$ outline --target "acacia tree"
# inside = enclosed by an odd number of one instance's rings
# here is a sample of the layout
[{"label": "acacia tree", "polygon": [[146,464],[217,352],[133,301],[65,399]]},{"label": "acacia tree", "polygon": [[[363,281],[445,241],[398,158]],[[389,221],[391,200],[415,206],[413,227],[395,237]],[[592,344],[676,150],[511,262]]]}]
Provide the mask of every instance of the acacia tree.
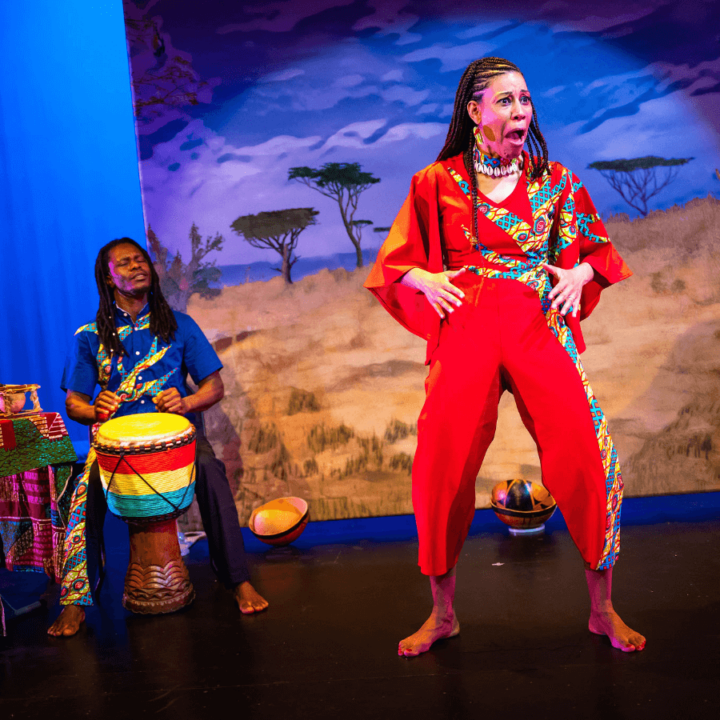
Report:
[{"label": "acacia tree", "polygon": [[355,230],[356,236],[358,240],[358,244],[360,244],[362,237],[363,230],[373,224],[373,222],[369,220],[353,220],[352,224]]},{"label": "acacia tree", "polygon": [[147,233],[148,250],[159,277],[162,291],[172,309],[184,312],[192,294],[198,293],[205,298],[215,297],[220,293],[220,289],[211,287],[211,283],[217,282],[221,275],[220,269],[215,266],[215,261],[208,261],[204,258],[211,252],[222,249],[224,238],[220,233],[203,239],[197,226],[193,222],[189,235],[191,243],[191,253],[190,260],[187,264],[183,262],[180,251],[171,257],[168,248],[164,246],[149,225]]},{"label": "acacia tree", "polygon": [[293,256],[301,232],[310,225],[316,224],[315,218],[319,213],[312,208],[296,208],[277,211],[261,212],[256,215],[247,215],[239,217],[230,225],[232,229],[253,247],[271,249],[280,254],[282,261],[281,267],[272,269],[280,272],[287,284],[292,284],[291,271],[298,258]]},{"label": "acacia tree", "polygon": [[357,210],[360,194],[373,185],[380,182],[380,178],[374,177],[371,173],[363,172],[359,163],[327,163],[318,169],[302,166],[289,168],[288,180],[296,180],[319,192],[323,195],[337,201],[343,223],[349,238],[355,248],[357,268],[363,267],[363,260],[361,248],[362,227],[370,221],[355,221],[354,217]]},{"label": "acacia tree", "polygon": [[626,202],[644,217],[649,213],[648,201],[671,183],[677,176],[680,167],[694,158],[672,158],[668,159],[655,156],[646,156],[639,158],[592,162],[588,167],[600,171],[612,188],[616,190]]}]

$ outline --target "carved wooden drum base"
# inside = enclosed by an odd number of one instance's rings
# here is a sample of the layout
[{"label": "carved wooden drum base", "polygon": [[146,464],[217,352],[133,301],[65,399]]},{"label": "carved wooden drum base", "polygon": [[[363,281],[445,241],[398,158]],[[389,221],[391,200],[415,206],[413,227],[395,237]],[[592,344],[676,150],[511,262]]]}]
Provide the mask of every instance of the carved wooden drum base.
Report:
[{"label": "carved wooden drum base", "polygon": [[156,523],[144,524],[128,523],[130,534],[130,560],[125,579],[125,587],[123,597],[123,606],[132,612],[146,614],[158,614],[174,612],[191,603],[196,595],[190,581],[187,568],[181,556],[177,533],[177,521],[173,519]]}]

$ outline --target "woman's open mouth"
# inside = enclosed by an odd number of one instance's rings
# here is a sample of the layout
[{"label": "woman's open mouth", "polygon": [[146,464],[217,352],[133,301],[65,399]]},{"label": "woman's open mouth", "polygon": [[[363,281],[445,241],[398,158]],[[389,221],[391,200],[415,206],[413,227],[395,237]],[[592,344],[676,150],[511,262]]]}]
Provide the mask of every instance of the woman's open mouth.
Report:
[{"label": "woman's open mouth", "polygon": [[525,138],[526,134],[526,130],[522,129],[519,129],[510,131],[506,134],[506,138],[514,142],[520,142],[524,143]]}]

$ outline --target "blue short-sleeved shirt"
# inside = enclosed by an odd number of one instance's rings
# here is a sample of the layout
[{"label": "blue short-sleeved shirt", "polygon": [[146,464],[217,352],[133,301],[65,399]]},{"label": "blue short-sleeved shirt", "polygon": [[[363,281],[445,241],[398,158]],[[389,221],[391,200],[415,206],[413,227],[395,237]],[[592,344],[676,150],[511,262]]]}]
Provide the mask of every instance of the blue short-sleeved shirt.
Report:
[{"label": "blue short-sleeved shirt", "polygon": [[146,304],[134,323],[129,314],[115,306],[115,318],[117,331],[127,354],[120,358],[110,358],[100,343],[95,322],[78,329],[66,361],[61,384],[62,390],[78,392],[93,397],[98,386],[113,392],[120,397],[121,403],[115,415],[119,416],[156,411],[152,398],[163,391],[175,387],[183,397],[190,394],[186,381],[188,373],[196,385],[214,372],[222,368],[222,364],[213,348],[195,321],[186,314],[174,311],[178,327],[173,341],[169,344],[151,334],[149,308]]}]

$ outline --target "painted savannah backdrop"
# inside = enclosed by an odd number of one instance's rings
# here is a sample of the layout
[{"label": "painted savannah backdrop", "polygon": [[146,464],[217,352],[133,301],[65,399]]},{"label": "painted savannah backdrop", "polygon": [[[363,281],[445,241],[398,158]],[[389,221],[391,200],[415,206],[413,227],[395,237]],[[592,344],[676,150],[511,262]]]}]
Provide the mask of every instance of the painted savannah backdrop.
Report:
[{"label": "painted savannah backdrop", "polygon": [[[621,455],[628,495],[720,490],[720,147],[720,6],[702,1],[579,2],[510,0],[503,4],[390,0],[292,0],[230,4],[215,0],[125,0],[125,11],[148,242],[171,304],[195,317],[220,354],[227,397],[205,416],[209,438],[227,466],[243,522],[254,507],[276,496],[294,494],[310,500],[314,520],[411,512],[410,473],[426,372],[422,342],[395,323],[362,286],[373,258],[405,196],[413,173],[433,161],[443,142],[459,77],[467,63],[487,53],[509,58],[523,69],[552,155],[582,177],[634,277],[609,291],[584,327],[588,348],[583,359]],[[477,507],[487,506],[493,483],[517,476],[540,480],[538,456],[508,394],[502,400],[498,433],[477,481]]]}]

